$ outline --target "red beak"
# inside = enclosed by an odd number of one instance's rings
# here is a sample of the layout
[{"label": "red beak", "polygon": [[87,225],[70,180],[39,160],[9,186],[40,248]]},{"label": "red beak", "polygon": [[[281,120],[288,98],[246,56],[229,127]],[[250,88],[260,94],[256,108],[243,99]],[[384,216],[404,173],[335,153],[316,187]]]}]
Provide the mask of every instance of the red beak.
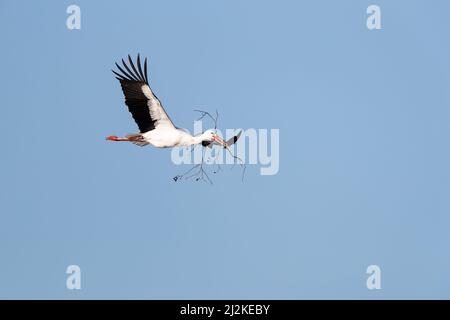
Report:
[{"label": "red beak", "polygon": [[216,142],[225,148],[227,147],[227,145],[225,141],[218,136],[216,135],[214,135],[213,138],[215,142]]}]

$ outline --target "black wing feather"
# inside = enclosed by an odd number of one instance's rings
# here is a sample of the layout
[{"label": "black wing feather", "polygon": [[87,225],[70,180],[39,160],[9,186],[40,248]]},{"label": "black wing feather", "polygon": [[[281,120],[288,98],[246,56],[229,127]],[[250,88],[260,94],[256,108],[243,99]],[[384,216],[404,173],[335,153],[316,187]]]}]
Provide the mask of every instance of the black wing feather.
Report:
[{"label": "black wing feather", "polygon": [[140,60],[140,56],[138,53],[137,60],[137,67],[138,65],[139,74],[140,76],[142,81],[146,82],[145,78],[142,71]]},{"label": "black wing feather", "polygon": [[[120,75],[123,77],[124,74],[126,77],[124,77],[124,79],[129,78],[127,79],[132,79],[132,77],[120,67],[120,65],[116,62],[115,64],[120,71],[120,73],[121,71],[123,75]],[[116,75],[118,74],[114,72]]]},{"label": "black wing feather", "polygon": [[124,75],[119,74],[113,70],[110,70],[117,76],[116,79],[120,80],[124,80],[126,79],[122,76]]},{"label": "black wing feather", "polygon": [[144,74],[146,83],[148,84],[147,68],[147,58],[145,58],[144,65]]},{"label": "black wing feather", "polygon": [[141,79],[139,76],[139,74],[130,56],[131,55],[128,55],[129,61],[131,66],[133,70],[135,75],[136,75],[137,80],[140,81],[145,82],[145,80]]},{"label": "black wing feather", "polygon": [[148,98],[143,94],[142,87],[149,84],[147,82],[147,72],[146,63],[144,66],[145,74],[142,73],[139,56],[137,61],[139,72],[136,69],[132,61],[130,55],[129,57],[130,65],[134,72],[132,72],[125,62],[122,60],[124,67],[128,72],[123,69],[116,63],[116,65],[121,73],[112,70],[116,77],[120,82],[125,98],[125,103],[128,107],[130,113],[137,124],[141,133],[147,132],[154,129],[156,120],[151,118],[148,105]]},{"label": "black wing feather", "polygon": [[130,80],[139,81],[139,80],[133,73],[123,59],[122,58],[122,63],[123,65],[126,69],[130,75],[128,75],[129,79]]}]

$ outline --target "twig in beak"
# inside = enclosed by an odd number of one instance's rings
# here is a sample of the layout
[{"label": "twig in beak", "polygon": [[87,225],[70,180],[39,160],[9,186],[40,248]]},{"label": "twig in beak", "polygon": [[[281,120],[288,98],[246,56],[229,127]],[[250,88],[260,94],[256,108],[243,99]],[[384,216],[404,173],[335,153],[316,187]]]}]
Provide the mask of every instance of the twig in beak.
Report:
[{"label": "twig in beak", "polygon": [[[174,182],[184,178],[186,180],[195,177],[195,181],[201,181],[208,182],[211,184],[213,184],[207,173],[203,167],[204,161],[204,154],[202,151],[202,162],[194,166],[184,173],[173,177]],[[212,148],[214,144],[219,145],[228,151],[233,158],[237,160],[242,168],[243,168],[241,181],[244,182],[244,178],[246,169],[246,166],[243,160],[239,157],[233,154],[230,148],[230,145],[233,145],[239,138],[242,132],[242,131],[235,136],[227,142],[220,137],[216,134],[213,135],[213,142],[216,142],[208,145]],[[202,114],[198,120],[202,120],[206,115],[214,121],[214,129],[217,129],[217,124],[219,115],[216,109],[216,117],[213,117],[209,112],[200,110],[194,110],[195,112],[199,112]],[[218,173],[216,172],[222,171],[221,166],[215,160],[215,163],[217,166],[217,170],[213,170],[213,173]],[[219,155],[218,151],[215,156],[216,160]],[[194,169],[199,169],[194,173],[192,173]],[[235,164],[234,161],[233,168]],[[194,150],[194,147],[191,149]]]},{"label": "twig in beak", "polygon": [[246,166],[243,160],[239,157],[233,154],[231,150],[228,145],[229,144],[225,144],[224,148],[226,149],[233,158],[238,160],[240,165],[243,169],[241,181],[244,182],[244,178],[246,169]]},{"label": "twig in beak", "polygon": [[216,117],[213,117],[209,112],[195,109],[194,111],[197,112],[201,113],[201,115],[199,119],[197,119],[198,121],[203,119],[205,116],[209,116],[214,122],[214,129],[217,129],[218,118],[219,116],[217,109],[216,112]]},{"label": "twig in beak", "polygon": [[216,134],[214,134],[213,138],[215,142],[216,142],[221,146],[225,148],[229,147],[228,146],[226,142]]},{"label": "twig in beak", "polygon": [[[201,181],[208,182],[212,185],[213,183],[206,172],[203,167],[204,161],[204,155],[202,151],[202,160],[200,164],[195,165],[187,171],[184,173],[173,177],[173,180],[176,182],[181,179],[183,178],[187,180],[196,176],[195,181]],[[196,172],[190,175],[187,175],[197,168],[199,168],[200,169]]]}]

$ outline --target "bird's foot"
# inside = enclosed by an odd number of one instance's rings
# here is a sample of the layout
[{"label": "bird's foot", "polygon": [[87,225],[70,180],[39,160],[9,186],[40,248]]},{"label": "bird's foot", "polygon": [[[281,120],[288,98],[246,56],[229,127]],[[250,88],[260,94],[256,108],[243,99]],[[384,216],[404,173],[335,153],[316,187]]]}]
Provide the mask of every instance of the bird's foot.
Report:
[{"label": "bird's foot", "polygon": [[130,139],[128,138],[122,138],[115,136],[110,136],[106,138],[106,140],[113,141],[130,141]]}]

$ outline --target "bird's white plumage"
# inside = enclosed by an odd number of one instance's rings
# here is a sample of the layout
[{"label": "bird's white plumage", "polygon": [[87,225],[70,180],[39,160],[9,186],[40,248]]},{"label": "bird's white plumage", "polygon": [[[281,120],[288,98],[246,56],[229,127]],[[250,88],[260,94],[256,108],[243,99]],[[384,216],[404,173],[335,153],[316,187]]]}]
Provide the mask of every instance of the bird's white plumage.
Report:
[{"label": "bird's white plumage", "polygon": [[142,134],[143,139],[150,144],[156,147],[163,148],[177,147],[188,146],[198,144],[204,141],[214,141],[218,138],[213,130],[207,130],[202,134],[197,136],[193,136],[188,133],[176,128],[167,128],[163,126]]},{"label": "bird's white plumage", "polygon": [[149,86],[145,84],[141,88],[142,92],[148,99],[147,103],[149,110],[151,118],[155,120],[155,128],[160,127],[164,127],[174,129],[176,129],[174,125],[165,111],[160,102],[155,96]]}]

